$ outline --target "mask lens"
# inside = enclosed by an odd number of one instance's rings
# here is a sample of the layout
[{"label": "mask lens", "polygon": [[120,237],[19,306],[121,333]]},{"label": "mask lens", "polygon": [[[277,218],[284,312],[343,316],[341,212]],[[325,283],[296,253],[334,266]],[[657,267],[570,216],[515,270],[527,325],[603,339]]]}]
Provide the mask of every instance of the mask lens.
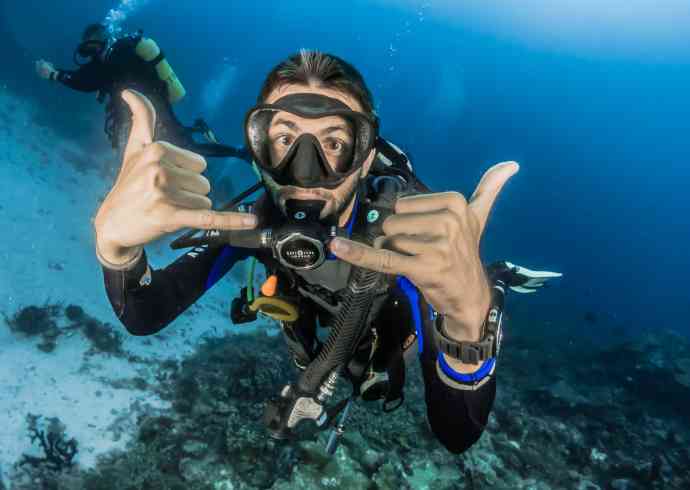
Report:
[{"label": "mask lens", "polygon": [[254,159],[263,169],[269,169],[273,167],[270,156],[270,151],[269,130],[271,122],[278,111],[268,108],[261,108],[253,111],[248,115],[245,129],[246,133],[247,145],[253,154]]}]

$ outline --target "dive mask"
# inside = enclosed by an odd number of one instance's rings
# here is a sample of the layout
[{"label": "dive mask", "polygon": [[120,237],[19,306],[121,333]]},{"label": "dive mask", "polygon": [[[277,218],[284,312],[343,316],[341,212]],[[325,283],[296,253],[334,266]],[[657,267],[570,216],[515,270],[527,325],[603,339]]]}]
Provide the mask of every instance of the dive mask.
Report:
[{"label": "dive mask", "polygon": [[[313,188],[320,187],[330,189],[337,187],[350,175],[361,167],[376,143],[378,131],[378,123],[376,119],[351,109],[340,100],[319,94],[299,93],[282,97],[272,104],[261,104],[251,109],[247,114],[245,120],[245,135],[247,146],[255,163],[279,185],[292,185],[304,188]],[[294,124],[282,122],[286,128],[286,137],[279,143],[285,146],[278,161],[273,161],[271,149],[271,126],[281,124],[281,119],[275,117],[281,112],[287,112],[302,118],[317,119],[333,116],[339,116],[345,120],[352,135],[351,142],[344,143],[335,155],[330,148],[324,149],[321,143],[328,136],[322,135],[322,141],[317,135],[300,131]]]},{"label": "dive mask", "polygon": [[97,56],[104,50],[106,46],[106,42],[102,40],[97,40],[93,39],[91,40],[87,40],[79,44],[77,48],[77,53],[82,57],[93,57]]},{"label": "dive mask", "polygon": [[80,43],[75,50],[73,56],[74,63],[79,66],[83,65],[87,63],[101,55],[107,47],[107,41],[91,39]]}]

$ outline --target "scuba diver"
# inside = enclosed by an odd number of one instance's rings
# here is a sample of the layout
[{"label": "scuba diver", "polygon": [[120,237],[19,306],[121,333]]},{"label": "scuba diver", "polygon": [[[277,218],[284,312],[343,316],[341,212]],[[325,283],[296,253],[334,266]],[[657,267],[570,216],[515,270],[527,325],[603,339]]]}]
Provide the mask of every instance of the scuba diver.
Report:
[{"label": "scuba diver", "polygon": [[[107,97],[105,131],[114,148],[121,150],[126,142],[130,126],[130,114],[127,106],[118,95],[124,88],[132,88],[146,95],[156,109],[156,139],[166,141],[208,157],[234,157],[247,160],[248,156],[244,150],[218,143],[214,133],[202,119],[197,119],[192,127],[184,127],[173,113],[172,106],[185,96],[186,92],[164,55],[154,40],[144,37],[141,31],[118,39],[112,38],[104,24],[91,24],[84,30],[81,41],[74,53],[74,61],[78,66],[77,70],[55,69],[52,64],[44,60],[37,60],[36,65],[37,74],[42,78],[59,82],[75,90],[85,92],[98,92],[98,101],[103,104]],[[194,138],[196,132],[206,139],[205,143],[197,142]]]},{"label": "scuba diver", "polygon": [[[244,125],[246,145],[261,181],[218,210],[211,210],[208,181],[200,175],[206,164],[202,157],[154,139],[154,106],[142,95],[128,89],[121,95],[133,112],[133,126],[118,179],[94,219],[96,254],[102,267],[107,295],[118,318],[132,335],[151,335],[166,327],[241,260],[250,260],[250,272],[258,262],[266,269],[266,280],[256,289],[252,277],[233,302],[231,316],[235,323],[253,321],[259,314],[278,321],[299,376],[267,403],[263,420],[271,437],[282,440],[330,428],[327,452],[333,455],[354,400],[380,401],[384,412],[394,411],[403,402],[406,365],[418,356],[422,366],[428,422],[435,436],[450,452],[461,453],[474,444],[483,432],[495,399],[497,359],[501,345],[504,296],[507,291],[532,292],[558,273],[534,271],[503,261],[485,267],[479,259],[479,242],[494,201],[506,181],[519,170],[515,162],[503,162],[488,169],[469,201],[456,192],[433,193],[415,176],[405,153],[381,137],[371,95],[360,73],[346,61],[329,54],[303,50],[277,65],[267,76],[255,106],[247,112]],[[143,247],[166,234],[192,228],[172,242],[172,248],[193,248],[163,269],[152,268]],[[351,395],[340,401],[331,400],[343,378],[352,383]],[[245,199],[257,190],[264,190],[253,202]]]}]

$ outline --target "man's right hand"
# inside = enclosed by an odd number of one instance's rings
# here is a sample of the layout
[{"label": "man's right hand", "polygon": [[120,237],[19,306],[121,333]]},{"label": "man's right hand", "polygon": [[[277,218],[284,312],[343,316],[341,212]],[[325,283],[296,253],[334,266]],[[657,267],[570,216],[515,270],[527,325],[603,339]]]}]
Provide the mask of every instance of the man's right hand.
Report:
[{"label": "man's right hand", "polygon": [[125,90],[122,95],[132,112],[132,125],[120,171],[113,187],[100,207],[94,220],[98,250],[104,259],[114,264],[125,264],[139,253],[140,248],[164,235],[185,228],[231,230],[250,229],[256,227],[256,216],[246,213],[211,211],[212,204],[207,195],[210,190],[210,183],[201,173],[206,169],[206,161],[202,156],[163,141],[153,141],[156,121],[156,112],[150,101],[143,95],[132,90]]},{"label": "man's right hand", "polygon": [[42,59],[35,62],[35,66],[36,72],[40,77],[45,79],[49,79],[52,73],[56,72],[56,70],[52,64]]}]

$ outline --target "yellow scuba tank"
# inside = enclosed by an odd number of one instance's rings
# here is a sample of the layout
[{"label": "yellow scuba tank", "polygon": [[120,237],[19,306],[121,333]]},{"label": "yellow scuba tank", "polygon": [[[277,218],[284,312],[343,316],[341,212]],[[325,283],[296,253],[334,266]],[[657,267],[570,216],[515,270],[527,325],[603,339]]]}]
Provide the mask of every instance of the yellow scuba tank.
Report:
[{"label": "yellow scuba tank", "polygon": [[142,37],[136,46],[135,50],[138,56],[146,61],[155,63],[155,69],[160,80],[166,83],[169,103],[174,104],[183,98],[186,94],[186,90],[179,80],[166,59],[162,54],[158,46],[154,40]]}]

